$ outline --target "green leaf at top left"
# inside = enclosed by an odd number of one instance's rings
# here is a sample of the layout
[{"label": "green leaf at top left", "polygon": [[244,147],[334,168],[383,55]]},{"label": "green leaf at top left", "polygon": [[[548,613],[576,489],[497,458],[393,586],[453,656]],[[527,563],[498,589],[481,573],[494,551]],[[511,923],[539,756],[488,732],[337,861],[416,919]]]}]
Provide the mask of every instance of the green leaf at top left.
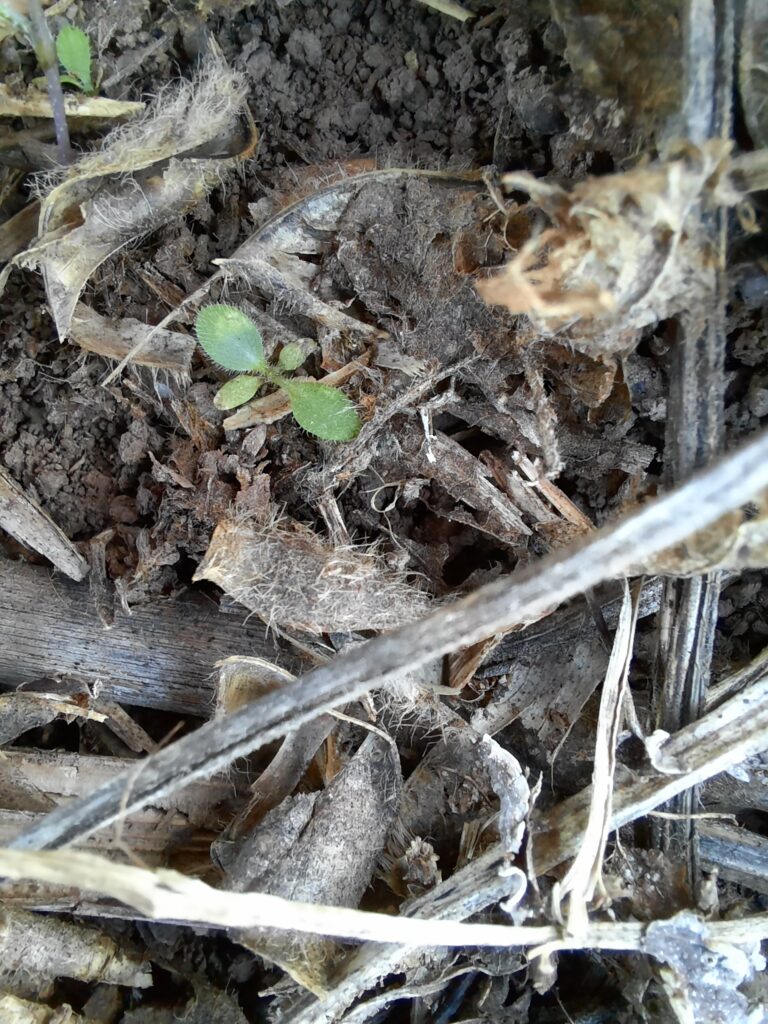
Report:
[{"label": "green leaf at top left", "polygon": [[196,332],[199,343],[209,357],[224,368],[237,371],[259,370],[266,368],[262,337],[257,327],[242,311],[232,306],[221,304],[212,304],[200,310],[196,320]]}]

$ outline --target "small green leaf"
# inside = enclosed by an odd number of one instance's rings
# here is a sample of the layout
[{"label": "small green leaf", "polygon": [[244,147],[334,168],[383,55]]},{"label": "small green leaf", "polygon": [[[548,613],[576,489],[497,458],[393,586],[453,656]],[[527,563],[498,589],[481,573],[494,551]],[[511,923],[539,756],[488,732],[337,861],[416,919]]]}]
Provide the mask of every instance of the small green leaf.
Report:
[{"label": "small green leaf", "polygon": [[196,321],[196,331],[199,343],[210,358],[224,368],[237,371],[256,370],[264,368],[265,364],[262,336],[254,323],[240,310],[232,306],[221,304],[213,304],[202,309],[198,314]]},{"label": "small green leaf", "polygon": [[279,355],[278,361],[280,368],[286,371],[292,371],[297,369],[306,360],[306,355],[299,344],[293,343],[289,343],[283,347]]},{"label": "small green leaf", "polygon": [[65,26],[58,34],[56,40],[56,49],[59,60],[63,67],[85,93],[89,93],[93,91],[90,72],[91,60],[89,38],[81,29],[71,26]]},{"label": "small green leaf", "polygon": [[250,375],[240,375],[224,384],[219,390],[214,398],[214,405],[221,410],[227,410],[237,408],[250,400],[257,393],[263,382],[261,378]]},{"label": "small green leaf", "polygon": [[278,384],[290,396],[293,415],[302,428],[322,439],[333,441],[347,441],[357,436],[361,426],[354,404],[341,392],[330,386],[311,380],[292,380],[282,379]]}]

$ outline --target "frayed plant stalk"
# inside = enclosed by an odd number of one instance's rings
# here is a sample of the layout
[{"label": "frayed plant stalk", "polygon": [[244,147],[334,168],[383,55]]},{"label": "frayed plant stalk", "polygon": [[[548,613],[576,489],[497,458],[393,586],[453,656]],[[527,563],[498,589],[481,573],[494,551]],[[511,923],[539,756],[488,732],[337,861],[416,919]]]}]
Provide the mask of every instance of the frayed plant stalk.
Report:
[{"label": "frayed plant stalk", "polygon": [[213,581],[233,598],[254,612],[270,627],[302,630],[310,633],[343,632],[364,629],[387,630],[426,613],[430,606],[429,597],[409,584],[403,575],[387,567],[381,554],[374,549],[350,546],[333,546],[302,525],[290,520],[273,519],[263,527],[254,522],[230,520],[218,525],[204,559],[193,578]]},{"label": "frayed plant stalk", "polygon": [[738,202],[742,195],[731,184],[730,144],[715,139],[698,149],[690,146],[673,160],[619,174],[587,179],[569,191],[522,172],[503,176],[506,187],[528,191],[534,204],[548,215],[553,225],[526,242],[501,273],[477,284],[478,291],[488,303],[528,315],[535,328],[548,334],[558,333],[590,356],[609,356],[634,349],[641,329],[696,307],[713,289],[714,262],[708,237],[701,218],[702,210]]},{"label": "frayed plant stalk", "polygon": [[[40,238],[10,264],[42,270],[48,299],[60,338],[66,339],[79,296],[94,270],[118,250],[189,210],[216,184],[238,155],[226,158],[187,155],[210,144],[231,138],[243,108],[244,82],[217,57],[208,60],[194,81],[178,83],[162,91],[142,118],[112,130],[100,150],[83,156],[64,180],[55,172],[39,177],[37,184],[41,197]],[[145,338],[130,351],[148,343]],[[1,288],[8,271],[0,280]]]},{"label": "frayed plant stalk", "polygon": [[[222,891],[169,869],[149,870],[111,862],[94,855],[68,851],[25,853],[0,849],[0,869],[6,877],[69,885],[75,876],[90,888],[131,905],[150,918],[187,922],[227,928],[268,927],[397,945],[441,947],[488,946],[531,948],[552,942],[562,949],[643,950],[648,922],[595,922],[580,936],[566,936],[559,925],[476,924],[438,918],[393,916],[347,908],[302,903],[263,893],[236,893]],[[759,913],[741,919],[706,922],[704,926],[711,941],[742,943],[768,939],[768,913]],[[507,888],[514,889],[519,879],[510,875]],[[456,878],[443,883],[444,888],[456,887]],[[493,861],[493,854],[482,859]]]}]

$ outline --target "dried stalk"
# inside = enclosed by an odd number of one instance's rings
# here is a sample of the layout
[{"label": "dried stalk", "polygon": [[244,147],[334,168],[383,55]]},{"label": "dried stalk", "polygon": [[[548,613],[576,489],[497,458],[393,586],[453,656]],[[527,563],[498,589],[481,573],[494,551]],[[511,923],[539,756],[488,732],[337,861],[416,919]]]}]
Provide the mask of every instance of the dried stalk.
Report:
[{"label": "dried stalk", "polygon": [[[0,849],[0,873],[12,879],[31,879],[55,885],[71,884],[72,877],[87,879],[88,887],[134,906],[151,919],[202,924],[213,927],[232,928],[274,927],[306,933],[408,946],[447,947],[479,946],[528,947],[556,941],[561,948],[641,949],[648,922],[592,923],[583,935],[569,936],[557,925],[520,926],[492,924],[474,924],[438,919],[399,917],[340,907],[303,903],[261,893],[236,893],[215,889],[205,883],[171,870],[151,870],[118,864],[90,854],[66,851],[24,853]],[[736,920],[707,923],[711,939],[733,942],[758,941],[768,937],[768,912]]]},{"label": "dried stalk", "polygon": [[[712,274],[712,295],[703,316],[690,314],[683,318],[681,343],[673,349],[665,454],[672,485],[713,460],[722,448],[724,429],[725,361],[725,264],[727,240],[727,212],[721,207],[713,213],[702,214],[702,222],[718,256]],[[691,580],[668,580],[663,593],[655,690],[657,726],[672,732],[701,715],[709,679],[722,577],[717,571]],[[683,108],[684,132],[696,145],[714,137],[730,139],[734,25],[732,0],[719,5],[719,10],[707,0],[690,0],[685,9],[684,28],[686,95]],[[671,809],[684,817],[655,822],[656,841],[662,849],[682,853],[686,860],[689,887],[695,892],[700,878],[695,818],[690,817],[696,802],[696,792],[686,792]]]},{"label": "dried stalk", "polygon": [[585,544],[558,552],[505,579],[491,583],[450,606],[356,648],[222,720],[212,722],[148,758],[127,778],[108,784],[78,804],[57,810],[15,842],[14,847],[29,849],[66,845],[159,797],[221,768],[333,707],[360,696],[369,689],[445,654],[521,623],[534,621],[568,598],[607,579],[622,576],[641,554],[646,557],[674,544],[745,503],[768,485],[768,432],[670,494],[591,536]]}]

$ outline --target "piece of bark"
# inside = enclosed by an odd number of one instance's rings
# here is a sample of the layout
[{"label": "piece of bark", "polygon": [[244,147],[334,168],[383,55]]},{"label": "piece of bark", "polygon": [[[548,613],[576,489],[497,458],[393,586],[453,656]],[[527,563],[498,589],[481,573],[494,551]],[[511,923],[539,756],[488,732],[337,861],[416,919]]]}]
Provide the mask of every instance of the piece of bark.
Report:
[{"label": "piece of bark", "polygon": [[[520,658],[532,660],[540,656],[536,651],[555,648],[559,645],[577,645],[588,634],[592,634],[595,627],[594,615],[588,603],[580,599],[567,607],[559,609],[541,623],[533,625],[526,630],[513,633],[505,637],[494,651],[492,657],[478,669],[476,675],[481,678],[503,675],[513,669]],[[664,581],[657,576],[646,581],[641,594],[637,618],[644,618],[657,613]],[[616,628],[621,598],[613,595],[620,593],[614,583],[602,589],[596,600],[601,613],[609,629]]]},{"label": "piece of bark", "polygon": [[[238,853],[227,870],[227,887],[240,891],[260,891],[304,902],[356,907],[369,884],[397,809],[402,779],[395,746],[376,735],[369,735],[347,766],[323,793],[304,794],[287,801],[268,814],[254,832],[240,840]],[[321,937],[276,935],[261,928],[235,934],[236,939],[253,951],[280,964],[296,980],[314,992],[326,990],[333,964],[338,955],[334,943]]]},{"label": "piece of bark", "polygon": [[[100,315],[83,303],[77,303],[70,324],[69,340],[85,351],[95,353],[109,359],[118,360],[128,357],[135,363],[188,375],[196,343],[195,338],[191,335],[165,330],[160,330],[133,318],[124,318],[114,321]],[[135,356],[130,353],[139,348]]]},{"label": "piece of bark", "polygon": [[641,549],[646,554],[662,550],[745,503],[768,485],[768,434],[764,433],[681,487],[597,532],[578,547],[560,550],[506,579],[497,580],[447,607],[342,654],[327,665],[314,669],[277,693],[269,694],[228,717],[215,721],[144,760],[140,778],[110,782],[74,807],[52,812],[45,823],[19,839],[13,848],[24,849],[64,845],[169,792],[215,771],[336,706],[351,701],[378,685],[517,623],[532,622],[576,594],[625,573]]},{"label": "piece of bark", "polygon": [[[142,762],[126,762],[120,758],[84,755],[63,751],[49,751],[33,749],[10,748],[3,751],[1,766],[2,784],[0,791],[0,806],[20,806],[9,803],[5,796],[8,787],[43,794],[57,804],[66,804],[110,780],[128,774],[140,774]],[[247,791],[247,779],[215,777],[194,784],[171,800],[159,799],[151,804],[155,809],[177,814],[194,826],[211,826],[235,807],[242,794]]]},{"label": "piece of bark", "polygon": [[[516,545],[531,535],[531,530],[523,521],[520,510],[510,500],[507,495],[496,487],[490,478],[490,470],[464,448],[445,434],[437,432],[424,441],[410,463],[412,475],[426,478],[437,482],[460,504],[454,509],[442,509],[441,514],[446,518],[466,522],[505,544]],[[463,506],[469,506],[473,514],[468,516]]]},{"label": "piece of bark", "polygon": [[82,580],[88,572],[88,564],[69,540],[41,507],[29,497],[5,470],[0,467],[0,526],[22,544],[42,555],[63,572],[75,580]]},{"label": "piece of bark", "polygon": [[74,703],[59,699],[57,695],[42,693],[18,692],[0,696],[0,746],[10,743],[24,732],[47,724],[60,717],[80,718],[100,722],[105,721],[106,715]]},{"label": "piece of bark", "polygon": [[702,801],[707,810],[716,811],[726,814],[737,814],[742,811],[749,810],[768,812],[768,764],[764,754],[738,765],[732,770],[708,781],[702,788]]},{"label": "piece of bark", "polygon": [[495,734],[516,720],[520,720],[524,728],[533,734],[546,749],[553,751],[568,733],[591,695],[605,676],[608,658],[599,632],[587,614],[579,637],[572,640],[562,638],[554,631],[551,639],[522,649],[509,665],[508,673],[496,687],[489,702],[474,712],[471,719],[473,728],[479,733]]},{"label": "piece of bark", "polygon": [[214,695],[212,675],[216,662],[233,654],[253,655],[284,660],[288,668],[298,668],[294,658],[283,656],[260,623],[234,615],[220,614],[211,600],[193,594],[177,600],[161,600],[135,607],[130,616],[117,608],[112,629],[106,631],[91,600],[87,585],[77,585],[64,580],[53,580],[47,570],[0,559],[0,582],[3,594],[3,614],[0,618],[0,686],[10,689],[46,676],[75,675],[94,687],[98,682],[102,697],[120,702],[207,717],[212,715]]},{"label": "piece of bark", "polygon": [[7,991],[9,978],[16,972],[36,980],[63,976],[81,981],[93,981],[145,988],[152,984],[151,970],[139,953],[131,950],[123,940],[117,942],[99,931],[57,919],[20,911],[0,910],[0,949],[3,978],[0,983]]},{"label": "piece of bark", "polygon": [[718,878],[749,888],[768,896],[768,839],[747,829],[715,821],[699,821],[699,838],[702,863],[711,870],[717,870]]},{"label": "piece of bark", "polygon": [[[160,799],[88,840],[86,846],[94,852],[122,856],[129,850],[143,861],[160,865],[181,859],[206,867],[210,863],[209,848],[223,821],[230,820],[248,794],[247,777],[240,774],[231,778],[219,776],[199,781],[171,800]],[[7,748],[0,762],[0,845],[8,845],[27,829],[43,819],[45,812],[57,806],[65,807],[107,782],[125,774],[140,776],[142,762],[128,762],[120,758],[81,755],[62,751],[48,751]]]}]

